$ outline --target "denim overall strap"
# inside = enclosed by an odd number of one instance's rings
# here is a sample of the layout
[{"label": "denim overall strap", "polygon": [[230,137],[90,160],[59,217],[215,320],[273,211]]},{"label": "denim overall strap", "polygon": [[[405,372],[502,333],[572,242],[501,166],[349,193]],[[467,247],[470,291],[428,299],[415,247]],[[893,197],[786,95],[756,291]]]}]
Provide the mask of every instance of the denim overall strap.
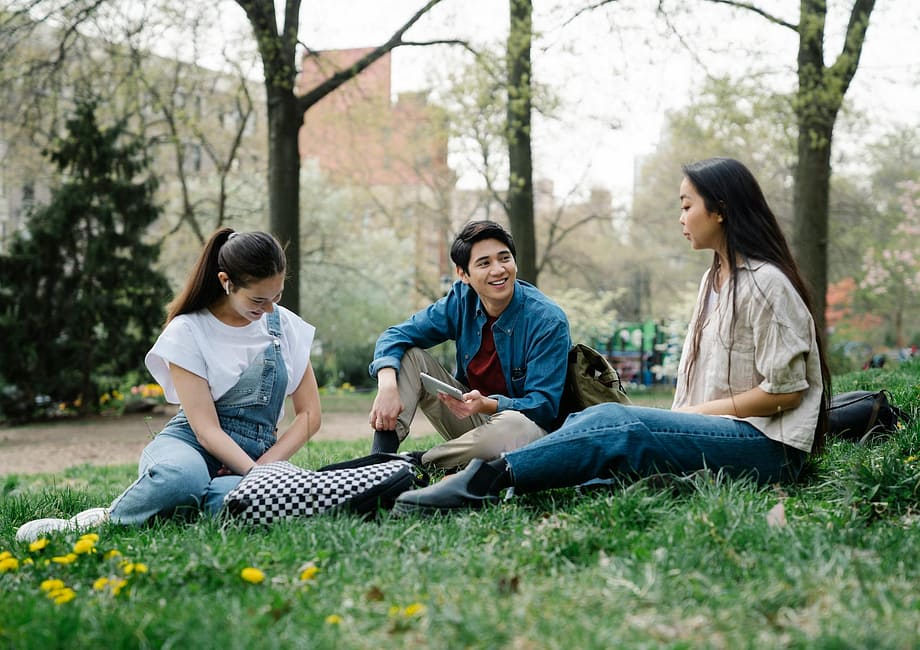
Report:
[{"label": "denim overall strap", "polygon": [[229,435],[255,460],[274,444],[278,418],[286,396],[287,372],[281,351],[281,333],[279,312],[274,311],[266,316],[269,333],[274,337],[261,356],[246,369],[236,384],[214,403],[222,429]]}]

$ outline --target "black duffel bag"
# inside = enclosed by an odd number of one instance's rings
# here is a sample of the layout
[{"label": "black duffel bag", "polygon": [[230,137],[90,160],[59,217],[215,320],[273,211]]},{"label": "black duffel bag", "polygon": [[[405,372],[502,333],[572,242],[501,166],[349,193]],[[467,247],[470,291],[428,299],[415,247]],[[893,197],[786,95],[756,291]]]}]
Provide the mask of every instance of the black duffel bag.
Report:
[{"label": "black duffel bag", "polygon": [[891,403],[891,393],[883,389],[878,391],[861,390],[842,393],[832,396],[828,413],[828,437],[850,440],[864,445],[896,430],[899,422],[910,423],[910,417],[902,410]]}]

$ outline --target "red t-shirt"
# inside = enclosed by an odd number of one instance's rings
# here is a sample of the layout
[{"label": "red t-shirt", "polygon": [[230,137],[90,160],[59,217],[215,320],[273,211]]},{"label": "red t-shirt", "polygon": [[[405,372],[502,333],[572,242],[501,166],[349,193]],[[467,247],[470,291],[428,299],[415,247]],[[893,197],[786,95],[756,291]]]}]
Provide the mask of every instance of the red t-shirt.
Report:
[{"label": "red t-shirt", "polygon": [[482,342],[478,351],[467,367],[467,377],[470,388],[478,390],[485,396],[496,394],[504,395],[508,394],[504,377],[495,345],[492,328],[497,318],[487,317],[487,321],[483,327],[481,338]]}]

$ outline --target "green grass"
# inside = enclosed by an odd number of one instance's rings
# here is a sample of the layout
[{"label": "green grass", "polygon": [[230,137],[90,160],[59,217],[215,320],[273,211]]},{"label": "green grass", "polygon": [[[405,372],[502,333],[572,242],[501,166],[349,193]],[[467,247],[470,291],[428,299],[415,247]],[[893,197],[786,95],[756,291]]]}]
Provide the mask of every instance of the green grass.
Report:
[{"label": "green grass", "polygon": [[[36,563],[0,574],[0,647],[35,648],[530,648],[911,648],[920,636],[920,429],[916,422],[872,448],[834,442],[799,485],[761,488],[747,482],[700,477],[679,488],[663,489],[641,482],[601,491],[562,490],[515,498],[488,510],[429,520],[385,516],[368,523],[346,516],[327,516],[255,529],[205,519],[193,525],[168,521],[143,529],[102,526],[96,552],[65,566],[43,560],[70,551],[77,534],[55,535],[49,547],[35,553],[13,539],[15,527],[34,516],[65,516],[112,499],[132,478],[133,467],[81,468],[54,475],[6,477],[0,487],[0,550]],[[889,387],[897,403],[916,413],[920,402],[920,363],[840,377],[834,390]],[[363,442],[317,442],[293,459],[308,468],[367,453]],[[119,595],[92,589],[99,576],[121,576],[118,560],[102,559],[111,548],[148,567],[148,573],[132,574]],[[47,577],[58,577],[77,592],[73,601],[56,605],[39,588]],[[266,574],[261,585],[243,582],[239,572],[250,565]],[[771,526],[766,515],[782,503],[787,525]],[[303,583],[299,575],[312,562],[320,571]]]}]

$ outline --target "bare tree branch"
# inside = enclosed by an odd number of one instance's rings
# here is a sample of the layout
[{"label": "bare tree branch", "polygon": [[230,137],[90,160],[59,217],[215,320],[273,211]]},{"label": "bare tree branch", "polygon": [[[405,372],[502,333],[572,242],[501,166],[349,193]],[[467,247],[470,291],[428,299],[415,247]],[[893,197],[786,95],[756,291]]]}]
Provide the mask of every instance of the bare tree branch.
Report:
[{"label": "bare tree branch", "polygon": [[392,35],[388,41],[357,61],[347,69],[338,72],[317,86],[298,98],[298,104],[304,111],[357,75],[396,47],[407,44],[402,39],[403,35],[425,14],[443,0],[430,0]]},{"label": "bare tree branch", "polygon": [[[715,4],[721,4],[750,11],[759,15],[773,23],[798,32],[799,24],[794,24],[784,20],[749,2],[745,2],[738,0],[707,0]],[[660,0],[659,5],[663,4],[663,0]]]},{"label": "bare tree branch", "polygon": [[856,0],[849,18],[844,45],[841,53],[829,71],[831,77],[840,82],[842,88],[847,89],[857,69],[869,22],[869,17],[874,8],[875,0]]}]

